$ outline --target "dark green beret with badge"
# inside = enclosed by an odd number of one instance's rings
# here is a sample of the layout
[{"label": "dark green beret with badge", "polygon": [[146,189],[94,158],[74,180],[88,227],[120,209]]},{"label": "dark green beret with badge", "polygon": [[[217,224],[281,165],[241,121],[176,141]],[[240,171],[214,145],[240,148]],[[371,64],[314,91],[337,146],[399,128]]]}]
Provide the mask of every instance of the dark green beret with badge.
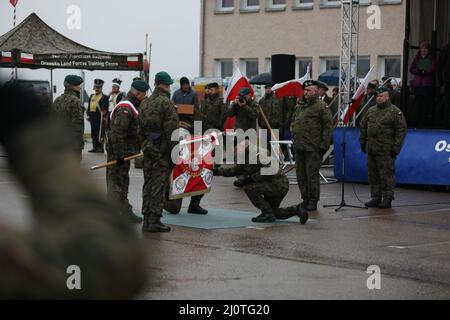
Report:
[{"label": "dark green beret with badge", "polygon": [[155,80],[161,83],[168,85],[172,85],[174,82],[170,75],[166,72],[162,71],[164,72],[160,72],[155,75]]},{"label": "dark green beret with badge", "polygon": [[131,86],[131,87],[137,90],[138,91],[142,92],[146,92],[148,91],[150,87],[149,86],[145,81],[141,80],[136,80],[135,82],[134,80]]},{"label": "dark green beret with badge", "polygon": [[69,84],[72,85],[79,85],[83,83],[83,79],[79,76],[75,75],[70,75],[66,76],[64,81]]},{"label": "dark green beret with badge", "polygon": [[391,90],[388,88],[384,86],[379,87],[376,91],[376,94],[379,95],[383,93],[388,92],[390,94],[391,94]]},{"label": "dark green beret with badge", "polygon": [[246,96],[250,94],[251,94],[251,92],[249,88],[245,87],[246,88],[242,88],[239,92],[239,95],[242,96]]},{"label": "dark green beret with badge", "polygon": [[304,82],[303,85],[303,89],[304,89],[311,86],[315,86],[319,87],[319,82],[315,80],[308,80]]}]

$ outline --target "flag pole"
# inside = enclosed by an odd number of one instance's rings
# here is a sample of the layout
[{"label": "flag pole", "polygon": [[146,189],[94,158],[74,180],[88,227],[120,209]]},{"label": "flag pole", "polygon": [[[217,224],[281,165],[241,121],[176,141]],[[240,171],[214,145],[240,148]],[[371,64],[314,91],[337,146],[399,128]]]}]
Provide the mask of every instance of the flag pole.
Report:
[{"label": "flag pole", "polygon": [[[17,8],[16,9],[18,1],[15,1],[10,3],[14,6],[13,23],[13,28],[17,27],[16,26]],[[17,64],[13,70],[12,69],[11,77],[12,79],[17,80],[18,76],[18,71]]]}]

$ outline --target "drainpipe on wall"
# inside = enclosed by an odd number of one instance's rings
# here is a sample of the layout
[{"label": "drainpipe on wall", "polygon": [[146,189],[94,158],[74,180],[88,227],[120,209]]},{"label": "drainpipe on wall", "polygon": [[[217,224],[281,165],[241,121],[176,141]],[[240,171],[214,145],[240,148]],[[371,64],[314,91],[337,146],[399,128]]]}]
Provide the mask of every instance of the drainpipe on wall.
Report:
[{"label": "drainpipe on wall", "polygon": [[205,17],[206,13],[205,12],[206,0],[200,0],[201,11],[200,26],[200,55],[199,60],[200,58],[199,69],[199,75],[200,77],[204,77],[204,56],[205,36],[204,28],[205,26]]}]

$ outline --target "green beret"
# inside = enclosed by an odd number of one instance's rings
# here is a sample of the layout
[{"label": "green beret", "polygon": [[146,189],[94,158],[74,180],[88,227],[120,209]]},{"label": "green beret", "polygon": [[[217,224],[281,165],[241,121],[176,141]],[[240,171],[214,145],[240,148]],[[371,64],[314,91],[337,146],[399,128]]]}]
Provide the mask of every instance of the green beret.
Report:
[{"label": "green beret", "polygon": [[239,95],[242,96],[247,96],[247,95],[251,94],[251,92],[249,88],[248,87],[244,87],[246,88],[242,88],[239,92]]},{"label": "green beret", "polygon": [[150,87],[149,86],[145,81],[141,80],[136,80],[135,82],[134,80],[131,86],[131,87],[137,90],[138,91],[142,92],[146,92],[148,91]]},{"label": "green beret", "polygon": [[378,88],[376,92],[377,95],[379,95],[385,92],[389,92],[387,93],[391,94],[391,90],[388,88],[384,86],[382,86]]},{"label": "green beret", "polygon": [[174,82],[170,75],[166,72],[162,71],[164,72],[160,72],[155,75],[155,80],[167,85],[172,85]]},{"label": "green beret", "polygon": [[308,80],[303,83],[303,87],[304,89],[311,86],[315,86],[319,87],[319,82],[314,80]]},{"label": "green beret", "polygon": [[64,81],[69,84],[72,85],[79,85],[83,83],[83,79],[79,76],[75,75],[70,75],[66,76]]}]

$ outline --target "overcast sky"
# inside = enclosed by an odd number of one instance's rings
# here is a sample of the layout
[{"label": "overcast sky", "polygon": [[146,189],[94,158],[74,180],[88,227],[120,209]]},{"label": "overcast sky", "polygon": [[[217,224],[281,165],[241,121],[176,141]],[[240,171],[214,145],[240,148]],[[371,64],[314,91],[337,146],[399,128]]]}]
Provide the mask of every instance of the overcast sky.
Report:
[{"label": "overcast sky", "polygon": [[[34,12],[43,19],[46,23],[59,32],[75,41],[98,50],[117,52],[143,52],[145,48],[145,34],[149,33],[149,40],[152,44],[151,78],[157,72],[163,70],[169,72],[175,79],[185,75],[191,78],[198,76],[199,68],[200,0],[194,0],[56,0],[19,0],[17,8],[17,24],[25,19],[30,13]],[[86,89],[90,94],[94,78],[101,78],[107,82],[103,92],[109,93],[112,79],[121,75],[124,82],[122,86],[125,91],[130,87],[132,77],[138,76],[138,72],[86,71]],[[12,28],[13,18],[13,9],[8,0],[0,0],[0,34],[4,34]],[[67,21],[71,15],[66,11],[71,4],[79,7],[81,11],[81,28],[70,30],[67,26]],[[39,79],[49,80],[49,71],[40,69],[36,71],[19,69],[19,76],[26,79]],[[68,73],[75,74],[80,74],[80,70],[54,70],[54,83],[58,88],[58,94],[61,94],[63,77]]]}]

